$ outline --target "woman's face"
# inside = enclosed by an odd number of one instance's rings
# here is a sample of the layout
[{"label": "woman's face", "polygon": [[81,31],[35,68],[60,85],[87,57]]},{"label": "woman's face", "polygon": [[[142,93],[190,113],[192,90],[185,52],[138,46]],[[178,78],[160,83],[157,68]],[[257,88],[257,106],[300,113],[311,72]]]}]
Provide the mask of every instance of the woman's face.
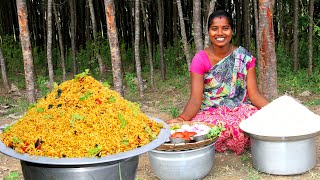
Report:
[{"label": "woman's face", "polygon": [[220,17],[216,17],[213,19],[208,33],[211,41],[214,47],[215,46],[220,47],[224,47],[229,45],[232,38],[232,33],[233,33],[227,17],[223,16],[218,16]]}]

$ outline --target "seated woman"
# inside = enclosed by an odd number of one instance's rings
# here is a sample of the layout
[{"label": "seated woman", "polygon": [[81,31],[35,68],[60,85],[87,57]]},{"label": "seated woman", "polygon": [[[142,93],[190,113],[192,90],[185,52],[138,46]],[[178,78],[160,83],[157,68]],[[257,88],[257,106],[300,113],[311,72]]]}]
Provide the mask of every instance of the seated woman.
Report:
[{"label": "seated woman", "polygon": [[180,116],[175,119],[168,120],[167,123],[172,123],[186,121],[192,121],[203,122],[215,125],[223,125],[226,129],[221,135],[215,145],[215,149],[219,152],[223,152],[228,149],[233,151],[237,154],[241,154],[249,144],[248,138],[239,128],[239,123],[256,112],[262,107],[270,103],[258,90],[256,79],[255,64],[256,59],[243,47],[236,47],[230,44],[233,32],[232,19],[229,13],[222,10],[218,10],[210,15],[208,22],[208,32],[212,45],[197,53],[194,57],[190,66],[191,78],[191,94],[189,100]]}]

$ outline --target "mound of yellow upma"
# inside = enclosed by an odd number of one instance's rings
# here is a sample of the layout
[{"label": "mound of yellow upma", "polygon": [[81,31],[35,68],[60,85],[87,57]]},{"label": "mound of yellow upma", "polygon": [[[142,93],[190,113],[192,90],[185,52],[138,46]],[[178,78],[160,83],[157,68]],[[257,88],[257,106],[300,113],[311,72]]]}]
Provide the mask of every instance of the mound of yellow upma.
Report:
[{"label": "mound of yellow upma", "polygon": [[25,115],[14,124],[5,128],[0,136],[2,143],[20,153],[27,153],[31,155],[53,157],[98,157],[105,156],[138,148],[149,143],[159,134],[162,124],[152,120],[140,111],[139,105],[126,100],[117,93],[85,73],[81,73],[71,80],[66,81],[55,87],[52,91],[28,109]]}]

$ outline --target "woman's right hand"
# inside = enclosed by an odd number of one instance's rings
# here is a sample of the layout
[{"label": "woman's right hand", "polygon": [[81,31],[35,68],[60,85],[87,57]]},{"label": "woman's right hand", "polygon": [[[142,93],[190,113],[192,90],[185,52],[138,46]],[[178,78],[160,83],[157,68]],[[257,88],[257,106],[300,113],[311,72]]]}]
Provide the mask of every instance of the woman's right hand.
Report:
[{"label": "woman's right hand", "polygon": [[178,117],[178,118],[168,120],[164,121],[168,124],[179,123],[180,123],[184,121],[183,119]]}]

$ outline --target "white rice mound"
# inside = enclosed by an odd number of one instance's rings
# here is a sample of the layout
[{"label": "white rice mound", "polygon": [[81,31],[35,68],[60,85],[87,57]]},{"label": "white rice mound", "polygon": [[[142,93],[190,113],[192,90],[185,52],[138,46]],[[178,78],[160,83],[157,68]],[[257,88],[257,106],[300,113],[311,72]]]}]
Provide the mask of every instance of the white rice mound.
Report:
[{"label": "white rice mound", "polygon": [[289,96],[284,95],[276,99],[267,105],[250,117],[240,123],[239,125],[242,130],[248,133],[255,135],[271,137],[288,137],[306,135],[316,133],[320,131],[320,117],[312,112],[306,107],[298,102],[293,98]]}]

